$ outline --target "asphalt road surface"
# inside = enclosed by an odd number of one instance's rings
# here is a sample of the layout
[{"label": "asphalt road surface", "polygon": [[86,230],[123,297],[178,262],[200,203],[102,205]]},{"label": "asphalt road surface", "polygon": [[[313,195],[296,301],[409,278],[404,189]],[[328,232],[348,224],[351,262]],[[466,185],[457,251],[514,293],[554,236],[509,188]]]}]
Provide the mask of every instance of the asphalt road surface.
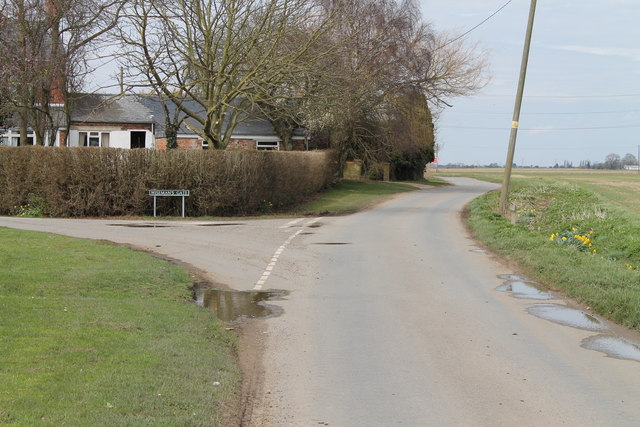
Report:
[{"label": "asphalt road surface", "polygon": [[[640,362],[613,357],[584,347],[595,339],[617,337],[640,343],[639,335],[584,314],[589,311],[555,295],[546,300],[515,298],[513,293],[496,290],[517,271],[480,249],[462,225],[459,210],[474,197],[495,187],[490,184],[459,178],[454,186],[422,190],[402,195],[371,210],[344,217],[204,222],[176,221],[49,220],[0,217],[0,225],[126,243],[186,262],[204,271],[213,280],[236,289],[281,289],[291,291],[286,300],[273,302],[284,309],[284,314],[264,321],[262,365],[264,372],[244,424],[255,426],[514,426],[588,425],[593,426],[640,426]],[[575,319],[560,310],[565,306],[579,309],[571,312],[588,320],[568,327]],[[556,322],[529,313],[560,312]]]}]

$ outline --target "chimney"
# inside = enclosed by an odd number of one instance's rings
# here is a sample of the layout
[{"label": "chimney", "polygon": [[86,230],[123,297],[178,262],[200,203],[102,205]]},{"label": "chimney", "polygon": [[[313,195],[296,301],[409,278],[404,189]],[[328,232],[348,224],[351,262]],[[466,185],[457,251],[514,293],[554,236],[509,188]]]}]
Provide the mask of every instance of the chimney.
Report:
[{"label": "chimney", "polygon": [[51,85],[50,94],[50,103],[54,105],[65,105],[65,93],[64,89],[63,78],[58,74],[54,79]]}]

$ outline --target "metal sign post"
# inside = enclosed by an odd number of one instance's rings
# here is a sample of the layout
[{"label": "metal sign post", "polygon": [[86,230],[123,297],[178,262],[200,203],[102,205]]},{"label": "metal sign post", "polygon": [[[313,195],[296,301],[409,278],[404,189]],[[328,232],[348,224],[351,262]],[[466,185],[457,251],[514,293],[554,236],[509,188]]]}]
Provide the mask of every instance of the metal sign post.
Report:
[{"label": "metal sign post", "polygon": [[189,190],[149,190],[149,196],[153,196],[153,205],[154,217],[156,217],[157,197],[161,196],[176,197],[182,197],[182,218],[186,217],[185,216],[185,197],[187,197],[191,194]]}]

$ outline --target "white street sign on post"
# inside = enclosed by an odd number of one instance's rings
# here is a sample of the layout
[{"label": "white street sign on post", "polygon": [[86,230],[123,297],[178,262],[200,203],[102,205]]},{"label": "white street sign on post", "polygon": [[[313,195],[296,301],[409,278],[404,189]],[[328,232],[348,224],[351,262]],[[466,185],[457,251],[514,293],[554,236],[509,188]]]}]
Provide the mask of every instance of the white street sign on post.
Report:
[{"label": "white street sign on post", "polygon": [[156,210],[157,202],[156,204],[157,197],[182,197],[182,217],[185,218],[185,197],[189,197],[191,191],[182,189],[183,190],[155,190],[149,190],[149,196],[153,196],[153,205],[154,217],[156,217]]}]

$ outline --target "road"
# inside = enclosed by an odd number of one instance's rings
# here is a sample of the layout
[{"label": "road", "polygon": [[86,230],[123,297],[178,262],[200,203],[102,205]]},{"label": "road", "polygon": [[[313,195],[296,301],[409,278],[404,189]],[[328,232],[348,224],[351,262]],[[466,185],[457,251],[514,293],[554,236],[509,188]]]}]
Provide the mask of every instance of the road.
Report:
[{"label": "road", "polygon": [[237,289],[271,288],[291,291],[286,300],[274,302],[285,310],[282,315],[262,321],[261,379],[252,391],[253,401],[243,423],[254,426],[395,426],[554,426],[559,425],[640,426],[640,362],[620,359],[581,347],[583,341],[604,334],[640,342],[640,336],[601,320],[597,332],[566,326],[529,314],[532,309],[553,304],[574,307],[573,303],[556,295],[545,301],[515,298],[511,293],[496,290],[515,270],[477,246],[462,225],[459,212],[468,201],[494,186],[458,177],[455,186],[406,193],[371,210],[344,217],[259,220],[230,222],[62,220],[0,218],[0,225],[117,241],[187,262],[200,269],[212,280]]}]

